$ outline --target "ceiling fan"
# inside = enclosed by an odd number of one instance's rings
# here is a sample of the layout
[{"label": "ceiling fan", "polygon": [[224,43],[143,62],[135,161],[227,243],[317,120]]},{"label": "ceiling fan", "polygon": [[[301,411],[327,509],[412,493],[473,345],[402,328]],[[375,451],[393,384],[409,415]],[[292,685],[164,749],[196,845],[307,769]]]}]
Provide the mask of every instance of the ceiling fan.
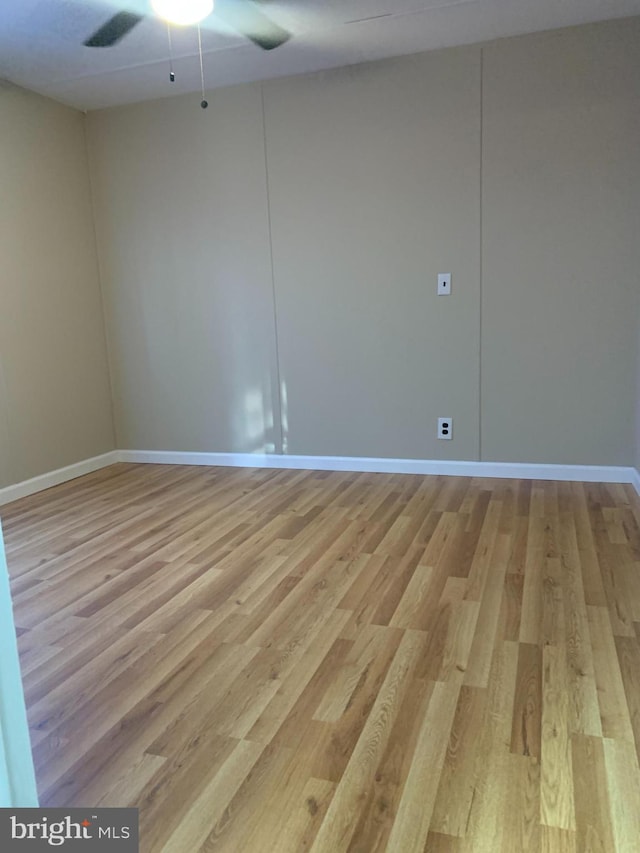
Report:
[{"label": "ceiling fan", "polygon": [[[280,46],[290,38],[291,34],[273,21],[251,0],[215,0],[215,15],[223,22],[243,35],[264,50],[271,50]],[[214,3],[210,0],[192,0],[179,2],[168,0],[151,0],[152,9],[166,21],[180,25],[197,24],[214,10]],[[88,47],[110,47],[115,45],[131,31],[145,16],[135,12],[123,10],[110,18],[83,43]]]}]

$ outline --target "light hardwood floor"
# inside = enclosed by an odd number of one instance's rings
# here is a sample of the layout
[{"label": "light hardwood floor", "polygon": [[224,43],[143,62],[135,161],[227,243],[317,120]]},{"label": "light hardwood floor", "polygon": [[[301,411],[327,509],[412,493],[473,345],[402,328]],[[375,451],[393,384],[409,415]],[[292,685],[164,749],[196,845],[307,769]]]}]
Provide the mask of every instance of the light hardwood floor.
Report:
[{"label": "light hardwood floor", "polygon": [[343,851],[506,851],[640,852],[640,503],[629,486],[364,474],[117,465],[2,508],[29,714],[42,805],[139,806],[143,853]]}]

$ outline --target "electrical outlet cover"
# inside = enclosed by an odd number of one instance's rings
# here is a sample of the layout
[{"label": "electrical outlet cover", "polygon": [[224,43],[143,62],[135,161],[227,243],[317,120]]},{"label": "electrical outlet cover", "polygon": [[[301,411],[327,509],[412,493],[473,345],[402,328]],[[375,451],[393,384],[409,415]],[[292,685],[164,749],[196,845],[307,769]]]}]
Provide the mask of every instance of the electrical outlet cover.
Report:
[{"label": "electrical outlet cover", "polygon": [[452,440],[453,425],[452,418],[446,417],[439,417],[438,420],[438,430],[437,435],[438,439]]}]

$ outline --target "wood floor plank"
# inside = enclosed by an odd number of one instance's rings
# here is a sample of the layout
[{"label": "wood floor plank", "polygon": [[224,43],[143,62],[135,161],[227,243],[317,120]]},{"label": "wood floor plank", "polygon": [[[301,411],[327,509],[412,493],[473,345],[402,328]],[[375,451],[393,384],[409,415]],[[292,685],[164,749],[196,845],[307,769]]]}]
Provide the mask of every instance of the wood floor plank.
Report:
[{"label": "wood floor plank", "polygon": [[603,742],[606,774],[608,783],[608,791],[610,806],[611,821],[616,850],[626,853],[637,849],[640,836],[640,779],[636,753],[625,742],[604,737]]},{"label": "wood floor plank", "polygon": [[415,747],[420,731],[422,716],[434,688],[434,683],[413,677],[404,695],[398,714],[395,719],[385,748],[366,796],[366,802],[361,810],[348,849],[358,851],[362,850],[381,851],[386,850],[415,751]]},{"label": "wood floor plank", "polygon": [[486,723],[487,707],[487,690],[463,686],[460,691],[457,705],[450,732],[431,823],[430,830],[447,835],[461,837],[466,835],[470,812],[477,784],[483,775],[481,746],[483,729]]},{"label": "wood floor plank", "polygon": [[587,611],[591,640],[603,735],[606,737],[624,740],[632,744],[634,741],[630,710],[627,701],[608,608],[588,606]]},{"label": "wood floor plank", "polygon": [[502,853],[511,853],[511,851],[536,851],[540,851],[542,827],[539,822],[540,808],[540,776],[541,770],[539,761],[536,757],[517,754],[506,758],[507,790],[504,814],[504,830],[502,834]]},{"label": "wood floor plank", "polygon": [[518,641],[520,632],[520,624],[522,608],[523,588],[523,578],[521,574],[510,572],[508,568],[505,578],[504,593],[502,601],[499,629],[501,640]]},{"label": "wood floor plank", "polygon": [[120,464],[1,507],[38,785],[42,806],[138,806],[143,853],[299,852],[512,853],[637,851],[640,829],[640,502],[630,486],[410,475]]},{"label": "wood floor plank", "polygon": [[543,575],[545,564],[544,539],[544,532],[545,522],[543,517],[532,513],[528,520],[527,545],[524,569],[524,578],[521,619],[519,640],[524,643],[535,644],[540,642],[542,619],[542,611]]},{"label": "wood floor plank", "polygon": [[[382,628],[386,633],[386,642],[377,656],[369,659],[369,664],[362,670],[340,715],[334,722],[326,724],[329,739],[320,758],[316,757],[317,762],[314,766],[314,775],[338,782],[342,777],[379,698],[382,687],[389,677],[389,670],[394,664],[403,643],[412,643],[420,646],[423,657],[427,636],[418,631],[414,634],[403,634],[394,628]],[[337,679],[342,685],[343,671],[351,670],[346,661],[340,671],[333,673],[332,683]],[[353,657],[356,645],[348,656]]]},{"label": "wood floor plank", "polygon": [[248,739],[266,743],[271,741],[284,722],[305,689],[327,657],[349,617],[347,612],[336,610],[327,621],[314,641],[307,649],[301,658],[299,663],[282,682],[274,696],[246,735]]},{"label": "wood floor plank", "polygon": [[561,581],[563,592],[565,635],[569,696],[570,729],[574,733],[602,736],[602,732],[594,667],[593,652],[587,612],[586,598],[574,514],[567,511],[561,518],[560,527]]},{"label": "wood floor plank", "polygon": [[541,755],[542,691],[542,653],[540,647],[527,644],[520,644],[518,654],[518,666],[511,738],[511,752],[525,756],[533,756],[539,759]]},{"label": "wood floor plank", "polygon": [[575,831],[575,813],[568,702],[566,687],[567,676],[566,651],[563,645],[549,645],[544,646],[542,657],[542,688],[543,692],[541,738],[541,797],[540,806],[541,822],[543,826]]},{"label": "wood floor plank", "polygon": [[442,740],[433,739],[432,730],[450,731],[461,686],[453,682],[435,682],[415,747],[414,754],[387,847],[390,852],[399,853],[408,850],[420,850],[426,843],[437,793],[439,778],[446,751],[446,743]]},{"label": "wood floor plank", "polygon": [[506,833],[505,814],[510,782],[508,770],[510,755],[510,745],[517,671],[518,643],[505,641],[497,644],[493,658],[487,688],[487,711],[478,746],[479,761],[482,771],[474,781],[474,790],[465,833],[466,850],[492,851],[501,848]]},{"label": "wood floor plank", "polygon": [[362,799],[363,792],[368,791],[387,743],[393,723],[398,714],[409,684],[424,648],[424,637],[418,632],[407,630],[392,662],[352,754],[339,782],[330,806],[316,838],[312,850],[347,850],[355,829],[354,818]]},{"label": "wood floor plank", "polygon": [[399,641],[402,634],[396,629],[379,626],[368,626],[359,636],[346,660],[330,686],[325,693],[322,701],[314,714],[314,719],[330,723],[336,723],[354,701],[354,695],[361,690],[372,667],[382,654],[389,641],[388,633],[395,633]]},{"label": "wood floor plank", "polygon": [[543,825],[540,828],[541,844],[540,849],[542,853],[581,853],[577,846],[576,832]]},{"label": "wood floor plank", "polygon": [[263,746],[246,741],[238,743],[219,770],[193,800],[184,817],[168,836],[162,847],[164,853],[182,853],[186,850],[198,851],[223,816],[230,802],[246,781],[263,752]]},{"label": "wood floor plank", "polygon": [[634,735],[637,754],[640,746],[640,645],[636,639],[616,637],[615,642],[618,660],[624,686],[629,716]]},{"label": "wood floor plank", "polygon": [[510,535],[500,533],[495,540],[491,556],[491,571],[486,582],[481,601],[467,669],[464,678],[464,683],[469,686],[486,687],[488,682],[504,591],[504,583],[511,543]]},{"label": "wood floor plank", "polygon": [[605,853],[616,848],[614,839],[609,797],[607,791],[607,781],[603,742],[601,738],[584,735],[574,735],[572,739],[572,752],[576,821],[576,841],[577,849],[597,853]]},{"label": "wood floor plank", "polygon": [[[321,824],[334,794],[336,785],[326,780],[311,777],[301,782],[300,766],[296,766],[299,775],[282,779],[251,835],[244,840],[242,850],[259,852],[264,851],[264,837],[277,837],[278,850],[284,853],[296,853],[310,848]],[[282,816],[285,812],[287,816],[286,822],[282,822]]]}]

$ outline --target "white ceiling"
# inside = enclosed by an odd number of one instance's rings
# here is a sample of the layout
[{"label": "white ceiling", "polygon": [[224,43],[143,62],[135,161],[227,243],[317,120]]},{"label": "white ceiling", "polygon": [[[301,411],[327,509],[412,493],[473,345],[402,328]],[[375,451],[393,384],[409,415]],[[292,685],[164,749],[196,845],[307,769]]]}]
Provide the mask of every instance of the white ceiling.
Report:
[{"label": "white ceiling", "polygon": [[[293,33],[291,41],[267,53],[218,22],[214,13],[203,24],[204,67],[207,88],[334,67],[403,54],[613,18],[640,14],[640,0],[264,0],[259,6],[278,23]],[[168,46],[166,25],[151,15],[147,0],[13,0],[0,0],[0,77],[84,110],[197,91],[200,85],[196,29],[173,29],[174,64],[177,80],[172,85],[168,78]],[[108,49],[85,48],[82,42],[116,11],[125,9],[150,13],[120,44]]]}]

